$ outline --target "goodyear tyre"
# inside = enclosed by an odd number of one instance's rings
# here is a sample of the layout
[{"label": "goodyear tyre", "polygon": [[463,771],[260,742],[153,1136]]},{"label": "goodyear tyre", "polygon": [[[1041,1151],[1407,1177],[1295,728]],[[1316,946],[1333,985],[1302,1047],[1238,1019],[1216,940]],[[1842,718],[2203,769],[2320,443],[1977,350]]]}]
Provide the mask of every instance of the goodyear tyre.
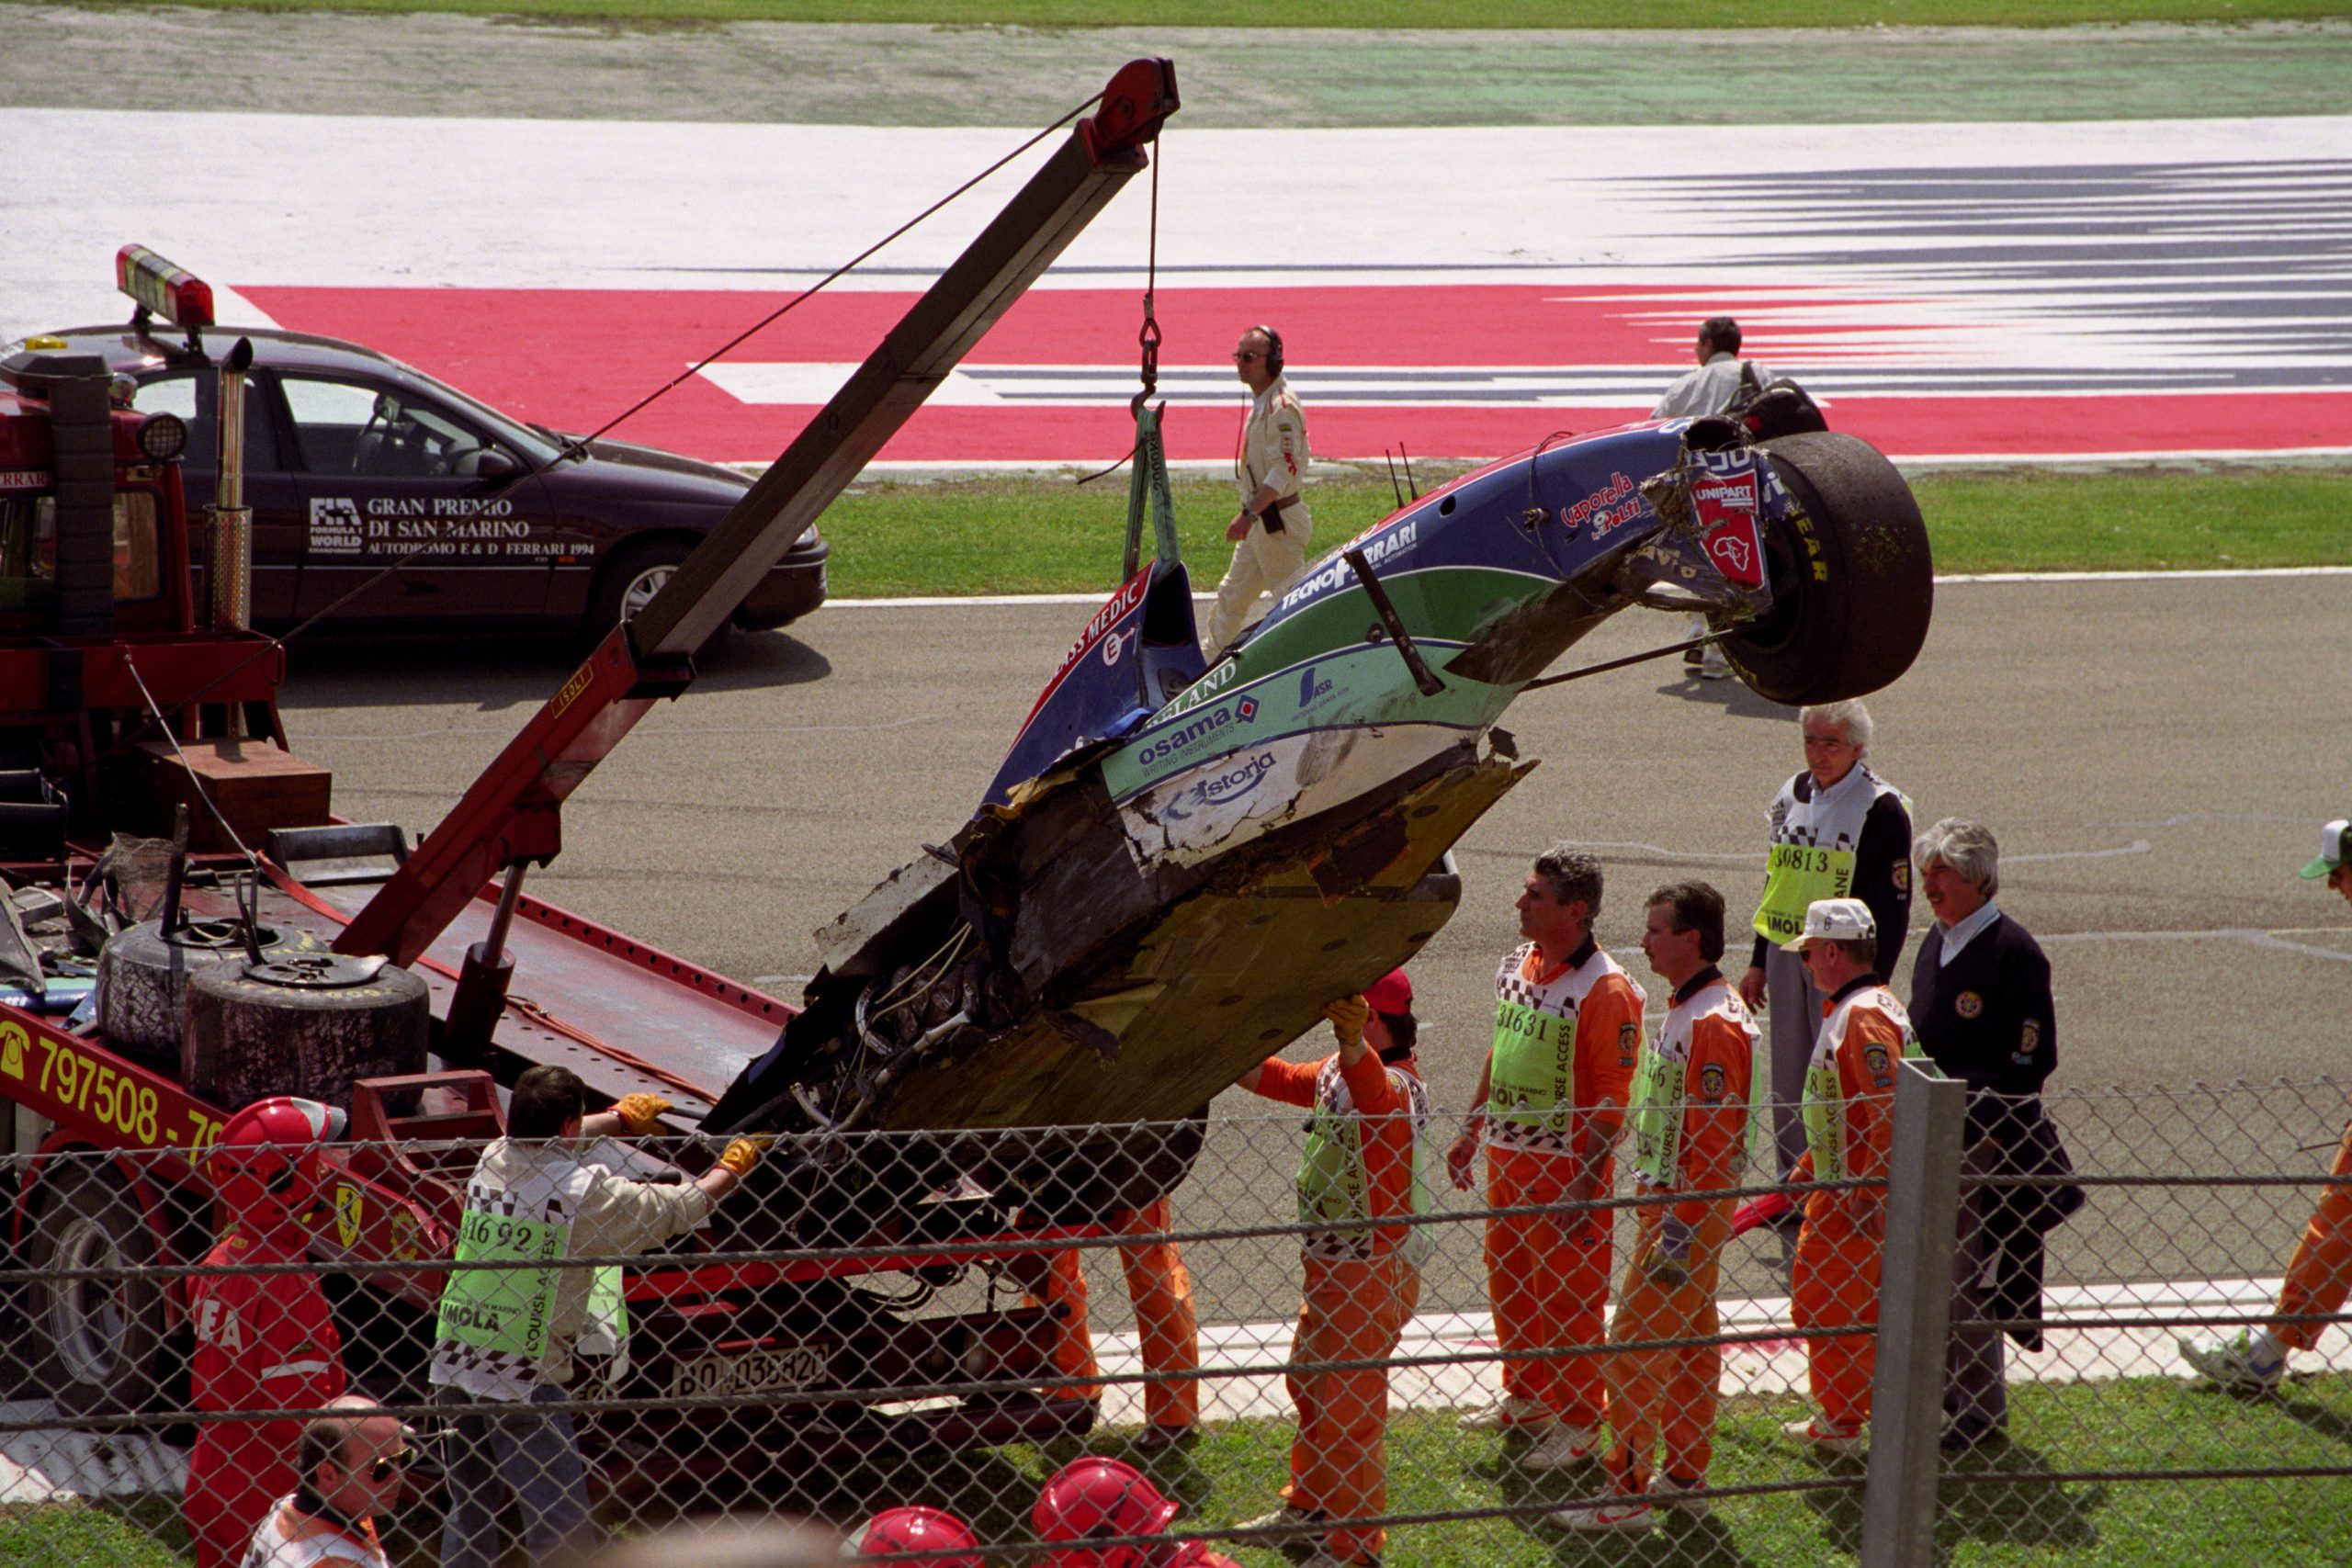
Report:
[{"label": "goodyear tyre", "polygon": [[1909,488],[1885,457],[1851,435],[1825,431],[1788,435],[1765,445],[1775,471],[1797,501],[1801,513],[1770,525],[1764,545],[1775,606],[1721,644],[1733,669],[1750,688],[1773,702],[1799,706],[1860,696],[1890,685],[1908,669],[1925,642],[1933,606],[1932,562],[1924,523]]}]

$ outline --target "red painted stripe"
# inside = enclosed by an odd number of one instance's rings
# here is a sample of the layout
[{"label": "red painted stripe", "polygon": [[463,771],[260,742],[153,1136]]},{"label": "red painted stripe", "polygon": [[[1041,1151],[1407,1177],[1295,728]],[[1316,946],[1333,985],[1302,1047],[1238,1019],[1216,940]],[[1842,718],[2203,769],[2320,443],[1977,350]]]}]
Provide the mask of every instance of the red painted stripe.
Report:
[{"label": "red painted stripe", "polygon": [[[246,287],[239,290],[284,326],[368,344],[520,416],[561,428],[592,429],[783,302],[786,294],[695,290],[411,289]],[[1510,284],[1163,290],[1159,298],[1166,365],[1224,365],[1238,330],[1259,319],[1275,321],[1295,363],[1329,365],[1656,365],[1660,389],[1686,365],[1691,288],[1568,288]],[[2262,450],[2344,445],[2352,427],[2352,392],[1942,399],[1841,397],[1830,419],[1895,456]],[[1327,457],[1370,457],[1398,444],[1426,456],[1485,456],[1519,450],[1555,430],[1586,431],[1645,416],[1647,408],[1310,407],[1313,447]],[[926,408],[881,455],[903,462],[1111,460],[1132,442],[1123,402],[1093,409]],[[1139,320],[1136,290],[1087,288],[1033,290],[970,355],[990,363],[1124,364]],[[616,435],[718,460],[764,460],[783,449],[814,410],[744,403],[695,378],[622,426]],[[822,294],[737,351],[752,361],[858,361],[916,296],[893,292]],[[1707,294],[1751,321],[1770,321],[1776,308],[1840,306],[1881,323],[1804,328],[1812,343],[1826,331],[1882,333],[1907,329],[1904,301],[1826,298],[1796,289],[1736,288]],[[1242,406],[1238,386],[1232,410],[1172,407],[1165,427],[1171,457],[1229,458]],[[1854,362],[1900,360],[1876,341],[1845,357]],[[1747,349],[1768,366],[1773,359],[1770,333],[1752,330]]]}]

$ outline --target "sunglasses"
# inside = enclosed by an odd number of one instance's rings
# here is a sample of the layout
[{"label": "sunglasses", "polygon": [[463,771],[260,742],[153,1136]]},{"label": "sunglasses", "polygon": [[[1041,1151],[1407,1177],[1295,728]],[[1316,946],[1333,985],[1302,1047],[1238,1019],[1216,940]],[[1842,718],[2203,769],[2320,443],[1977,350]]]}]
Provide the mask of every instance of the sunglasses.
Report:
[{"label": "sunglasses", "polygon": [[368,1465],[351,1473],[363,1476],[373,1483],[381,1483],[406,1467],[412,1457],[411,1450],[403,1449],[394,1453],[379,1457]]}]

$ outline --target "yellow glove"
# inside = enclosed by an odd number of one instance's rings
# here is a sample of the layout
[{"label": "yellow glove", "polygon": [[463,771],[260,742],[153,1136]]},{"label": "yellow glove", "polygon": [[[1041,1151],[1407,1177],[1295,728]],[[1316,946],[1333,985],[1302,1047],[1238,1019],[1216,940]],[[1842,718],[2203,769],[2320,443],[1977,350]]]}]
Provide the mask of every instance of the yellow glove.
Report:
[{"label": "yellow glove", "polygon": [[758,1135],[734,1138],[719,1156],[718,1163],[740,1177],[746,1176],[759,1162],[763,1153],[774,1142],[773,1135]]},{"label": "yellow glove", "polygon": [[642,1135],[656,1131],[659,1117],[673,1109],[673,1102],[658,1095],[648,1092],[632,1092],[622,1097],[612,1108],[631,1134]]},{"label": "yellow glove", "polygon": [[1364,1025],[1370,1015],[1369,1006],[1360,994],[1326,1003],[1322,1014],[1332,1025],[1335,1036],[1343,1046],[1353,1046],[1363,1043]]}]

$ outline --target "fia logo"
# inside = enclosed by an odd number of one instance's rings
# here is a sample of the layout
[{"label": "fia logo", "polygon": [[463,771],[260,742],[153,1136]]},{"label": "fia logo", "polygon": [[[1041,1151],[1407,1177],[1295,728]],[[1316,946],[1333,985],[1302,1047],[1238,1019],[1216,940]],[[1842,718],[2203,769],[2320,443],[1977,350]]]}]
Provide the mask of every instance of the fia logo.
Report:
[{"label": "fia logo", "polygon": [[310,522],[313,528],[322,527],[357,530],[362,524],[356,502],[348,498],[332,497],[313,497],[310,503]]}]

